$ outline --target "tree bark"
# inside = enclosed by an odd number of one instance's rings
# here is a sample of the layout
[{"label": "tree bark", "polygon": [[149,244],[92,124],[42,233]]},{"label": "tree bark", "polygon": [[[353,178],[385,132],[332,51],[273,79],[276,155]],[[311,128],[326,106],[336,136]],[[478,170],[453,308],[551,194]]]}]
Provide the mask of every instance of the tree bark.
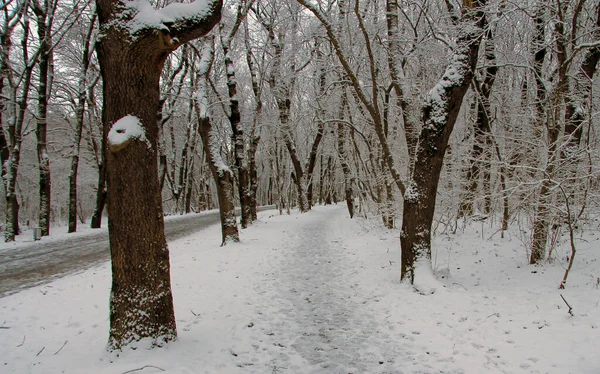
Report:
[{"label": "tree bark", "polygon": [[83,44],[83,51],[81,59],[81,70],[78,85],[77,100],[75,104],[75,133],[73,141],[73,149],[71,159],[69,178],[68,224],[68,233],[76,232],[77,228],[77,181],[80,152],[80,146],[82,137],[87,91],[87,77],[90,60],[90,54],[93,50],[93,46],[89,45],[95,25],[95,14],[93,14]]},{"label": "tree bark", "polygon": [[123,0],[96,0],[101,36],[98,42],[97,49],[103,80],[104,100],[103,123],[107,149],[106,154],[108,193],[109,236],[112,270],[112,283],[110,305],[109,349],[118,349],[144,338],[152,338],[154,346],[175,339],[177,335],[170,280],[169,253],[164,232],[162,202],[157,169],[158,135],[157,112],[159,108],[160,90],[159,80],[164,63],[168,55],[181,44],[206,34],[220,19],[222,1],[213,1],[201,7],[199,2],[177,6],[189,9],[184,16],[169,16],[168,6],[162,10],[169,24],[145,24],[132,20],[141,12],[150,12],[148,3],[130,3]]},{"label": "tree bark", "polygon": [[401,245],[401,279],[414,283],[416,272],[431,273],[431,228],[435,206],[437,189],[445,152],[464,97],[472,79],[477,60],[480,42],[485,24],[485,18],[481,7],[485,5],[485,0],[476,0],[471,3],[465,3],[460,23],[462,27],[454,54],[442,78],[428,94],[423,107],[423,125],[419,138],[412,178],[404,196],[403,220],[400,239]]},{"label": "tree bark", "polygon": [[234,200],[234,178],[233,173],[225,163],[220,154],[220,148],[213,137],[212,130],[212,124],[207,112],[209,107],[207,94],[208,88],[207,77],[213,61],[214,52],[213,42],[211,38],[204,43],[204,48],[199,65],[197,83],[197,93],[195,96],[197,99],[194,106],[199,124],[199,132],[202,140],[204,153],[215,182],[217,189],[217,194],[221,221],[222,245],[232,242],[239,242],[239,234],[236,220]]},{"label": "tree bark", "polygon": [[[5,242],[10,242],[15,240],[15,236],[20,233],[19,222],[19,210],[20,208],[16,194],[16,185],[21,154],[22,134],[26,110],[28,106],[29,93],[31,84],[32,74],[36,61],[35,57],[30,60],[28,38],[29,40],[29,18],[25,8],[22,15],[23,33],[21,40],[22,52],[22,57],[25,65],[21,73],[20,79],[22,83],[20,97],[18,94],[18,89],[10,79],[8,81],[11,83],[9,88],[11,100],[9,114],[7,137],[8,160],[3,164],[5,195],[6,203],[5,226],[4,230]],[[6,45],[4,51],[3,56],[4,64],[3,69],[5,74],[11,74],[11,69],[8,65],[10,55],[6,55],[9,45]]]},{"label": "tree bark", "polygon": [[51,46],[51,30],[54,10],[51,1],[46,0],[43,8],[38,2],[34,0],[34,12],[37,18],[37,31],[40,45],[39,48],[39,60],[38,64],[39,68],[38,85],[38,106],[36,134],[37,142],[37,153],[39,168],[39,202],[38,225],[41,229],[41,236],[48,236],[50,232],[51,198],[51,180],[50,159],[47,148],[47,125],[48,107],[49,99],[48,94],[50,90],[49,83],[49,69],[52,57]]}]

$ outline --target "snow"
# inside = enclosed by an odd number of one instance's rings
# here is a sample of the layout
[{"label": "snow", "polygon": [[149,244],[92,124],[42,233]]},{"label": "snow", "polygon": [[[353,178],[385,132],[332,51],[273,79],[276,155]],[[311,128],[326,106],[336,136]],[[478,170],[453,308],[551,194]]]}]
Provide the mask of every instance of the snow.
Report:
[{"label": "snow", "polygon": [[146,138],[144,129],[143,129],[141,121],[136,116],[128,115],[117,121],[112,125],[107,138],[111,152],[115,153],[124,148],[133,140],[137,140],[150,144]]},{"label": "snow", "polygon": [[[558,290],[566,262],[567,247],[557,249],[555,263],[541,267],[528,266],[526,253],[519,238],[523,234],[509,232],[505,240],[496,235],[487,240],[496,228],[478,225],[456,235],[436,235],[434,242],[433,265],[440,288],[433,294],[423,296],[399,281],[399,231],[383,229],[377,220],[349,219],[344,205],[316,207],[308,213],[278,216],[274,211],[260,212],[258,222],[242,232],[242,242],[221,247],[219,224],[170,244],[173,291],[179,339],[158,349],[126,349],[118,354],[105,352],[108,335],[108,301],[110,285],[109,263],[0,299],[0,372],[7,373],[122,373],[138,369],[140,373],[281,373],[600,373],[600,359],[595,344],[600,341],[599,232],[591,231],[577,242],[579,253],[566,290]],[[561,293],[573,308],[573,316],[568,315]]]},{"label": "snow", "polygon": [[169,31],[168,26],[180,21],[188,20],[200,19],[206,16],[210,10],[209,3],[205,0],[197,0],[192,3],[173,3],[159,10],[155,10],[147,0],[135,0],[126,2],[128,9],[136,15],[128,22],[128,26],[132,35],[140,31],[146,29],[164,30]]}]

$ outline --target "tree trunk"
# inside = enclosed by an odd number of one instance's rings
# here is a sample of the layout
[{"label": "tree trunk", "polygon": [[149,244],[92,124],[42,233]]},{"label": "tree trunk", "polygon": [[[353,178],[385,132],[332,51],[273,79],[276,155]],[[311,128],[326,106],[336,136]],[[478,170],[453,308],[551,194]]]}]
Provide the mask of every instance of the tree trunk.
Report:
[{"label": "tree trunk", "polygon": [[199,122],[199,132],[202,140],[204,153],[215,182],[217,190],[221,223],[222,239],[222,245],[232,242],[239,242],[239,234],[235,215],[234,194],[234,178],[233,173],[225,163],[221,156],[218,144],[213,137],[212,130],[212,124],[207,112],[209,106],[207,94],[208,89],[207,76],[212,65],[214,54],[214,48],[212,43],[212,39],[205,41],[203,48],[204,48],[199,64],[200,68],[198,70],[196,102],[194,104],[196,115]]},{"label": "tree trunk", "polygon": [[101,227],[103,213],[107,198],[108,194],[106,186],[106,168],[105,145],[104,136],[102,140],[101,151],[100,149],[102,159],[98,167],[98,175],[95,206],[91,220],[91,228],[96,229]]},{"label": "tree trunk", "polygon": [[[412,178],[404,196],[403,220],[400,239],[402,256],[401,261],[401,279],[414,284],[416,275],[427,277],[427,273],[431,274],[431,228],[435,207],[438,183],[448,142],[461,107],[463,98],[469,87],[477,61],[480,41],[483,35],[485,20],[481,6],[485,5],[485,0],[476,1],[465,3],[461,23],[465,25],[459,37],[453,57],[442,78],[428,94],[423,107],[423,125],[419,138]],[[474,6],[469,9],[468,4]]]},{"label": "tree trunk", "polygon": [[[29,19],[26,12],[23,13],[23,34],[21,39],[22,51],[22,58],[26,63],[19,80],[22,80],[21,91],[21,96],[17,96],[18,88],[14,86],[9,87],[11,100],[9,113],[10,117],[8,121],[7,141],[8,155],[8,159],[3,165],[6,206],[5,223],[5,242],[10,242],[15,240],[15,236],[20,233],[19,222],[19,205],[16,193],[16,185],[21,154],[22,134],[26,110],[28,106],[28,101],[33,69],[35,65],[35,61],[29,61],[29,47],[28,43],[29,35]],[[5,55],[8,51],[8,46],[4,46],[3,61],[4,65],[3,69],[5,74],[10,74],[8,63],[9,55]]]},{"label": "tree trunk", "polygon": [[[352,176],[348,160],[348,153],[346,150],[346,129],[344,124],[338,123],[337,129],[338,133],[337,142],[338,153],[340,158],[340,162],[344,176],[344,194],[350,218],[353,218],[354,214],[354,199],[352,185]],[[347,103],[345,91],[342,94],[342,103],[339,118],[343,118]]]},{"label": "tree trunk", "polygon": [[212,125],[209,118],[204,116],[199,116],[200,120],[200,133],[207,158],[208,164],[216,184],[220,215],[222,236],[222,245],[232,242],[239,242],[239,234],[236,221],[234,199],[233,173],[229,168],[225,168],[223,163],[213,146],[212,131]]},{"label": "tree trunk", "polygon": [[[533,228],[530,264],[537,264],[545,258],[551,216],[552,188],[556,183],[553,179],[559,158],[558,149],[558,141],[561,130],[562,109],[564,105],[564,99],[568,91],[569,86],[568,65],[568,53],[566,32],[562,18],[554,26],[558,72],[554,89],[551,94],[549,102],[550,106],[545,123],[547,138],[547,159],[536,207]],[[566,4],[557,4],[561,8],[560,15],[564,15]]]},{"label": "tree trunk", "polygon": [[131,19],[141,11],[132,3],[121,0],[97,0],[101,36],[97,45],[97,52],[103,78],[104,105],[103,124],[106,143],[106,159],[108,191],[109,236],[112,268],[112,283],[110,305],[109,349],[117,349],[144,338],[152,338],[154,346],[175,339],[177,335],[170,280],[169,252],[165,237],[161,193],[159,186],[157,159],[158,126],[157,117],[160,95],[160,76],[166,57],[181,44],[204,35],[219,21],[222,1],[215,1],[199,8],[188,4],[190,12],[180,12],[181,16],[172,16],[168,25],[145,24],[130,33],[130,28],[121,25],[139,25]]},{"label": "tree trunk", "polygon": [[76,231],[77,227],[77,183],[78,169],[80,154],[80,147],[84,122],[87,89],[87,74],[90,60],[89,56],[90,52],[93,48],[90,44],[90,42],[95,23],[95,13],[92,17],[84,42],[81,63],[81,68],[78,86],[77,98],[75,112],[76,116],[75,131],[75,135],[73,141],[73,149],[71,159],[71,164],[69,176],[69,191],[68,214],[68,233],[72,233]]},{"label": "tree trunk", "polygon": [[247,228],[253,221],[251,209],[252,200],[251,197],[251,187],[250,174],[247,163],[245,147],[244,134],[241,124],[241,116],[238,98],[234,64],[230,54],[230,39],[227,39],[229,43],[223,41],[222,45],[225,55],[225,63],[227,75],[227,83],[229,99],[229,110],[228,117],[232,132],[232,136],[233,150],[235,162],[235,169],[237,172],[238,192],[241,208],[241,224],[242,228]]},{"label": "tree trunk", "polygon": [[34,2],[34,9],[37,19],[37,30],[40,43],[39,50],[38,102],[37,125],[36,129],[37,147],[37,154],[39,166],[39,203],[38,224],[41,229],[41,236],[48,236],[50,232],[51,194],[51,181],[50,160],[47,148],[47,125],[48,105],[49,99],[48,94],[50,90],[49,83],[49,69],[52,57],[51,46],[51,30],[53,15],[52,5],[50,1],[45,1],[45,8],[40,7],[38,3]]}]

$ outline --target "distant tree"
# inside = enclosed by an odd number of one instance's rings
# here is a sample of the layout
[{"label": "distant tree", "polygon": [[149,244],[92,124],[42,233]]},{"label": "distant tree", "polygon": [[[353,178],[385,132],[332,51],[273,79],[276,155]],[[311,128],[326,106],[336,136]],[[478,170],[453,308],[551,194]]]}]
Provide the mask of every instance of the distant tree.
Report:
[{"label": "distant tree", "polygon": [[97,52],[103,79],[104,102],[103,123],[107,149],[106,153],[108,194],[109,235],[112,263],[112,286],[110,302],[110,318],[109,349],[117,349],[144,338],[153,338],[155,346],[177,337],[170,280],[169,253],[164,232],[163,211],[159,185],[157,149],[158,133],[157,113],[160,99],[160,76],[166,58],[182,44],[205,35],[220,20],[222,0],[198,1],[186,4],[172,4],[156,11],[146,1],[96,0],[101,36],[97,44]]},{"label": "distant tree", "polygon": [[92,90],[98,81],[98,77],[89,81],[88,73],[94,48],[92,39],[95,26],[96,14],[92,14],[88,27],[85,31],[82,43],[82,50],[79,75],[76,96],[73,101],[73,105],[75,112],[75,118],[73,144],[73,149],[71,157],[71,164],[69,176],[68,224],[68,233],[76,232],[77,226],[77,181],[80,157],[80,148],[84,124],[86,103],[88,95],[88,90]]},{"label": "distant tree", "polygon": [[[25,2],[17,2],[14,7],[6,6],[2,8],[3,15],[2,19],[0,59],[0,88],[6,87],[8,100],[0,96],[1,111],[2,115],[7,114],[6,131],[2,122],[3,133],[0,139],[0,152],[2,156],[2,175],[6,204],[4,235],[6,242],[14,241],[19,232],[19,206],[16,187],[21,156],[21,147],[23,139],[23,128],[28,104],[33,71],[37,60],[37,54],[31,55],[29,41],[30,35],[29,4]],[[22,27],[20,42],[20,56],[21,62],[14,61],[11,53],[12,41],[12,33],[20,23]]]},{"label": "distant tree", "polygon": [[199,122],[199,132],[202,140],[204,152],[210,169],[217,187],[217,193],[219,205],[222,237],[222,245],[232,242],[239,242],[239,234],[235,215],[233,173],[226,163],[221,154],[220,146],[211,121],[208,111],[209,107],[208,98],[208,75],[211,68],[214,56],[214,47],[212,38],[207,38],[203,44],[202,53],[199,57],[197,72],[197,91],[195,94],[196,98],[194,105],[197,119]]}]

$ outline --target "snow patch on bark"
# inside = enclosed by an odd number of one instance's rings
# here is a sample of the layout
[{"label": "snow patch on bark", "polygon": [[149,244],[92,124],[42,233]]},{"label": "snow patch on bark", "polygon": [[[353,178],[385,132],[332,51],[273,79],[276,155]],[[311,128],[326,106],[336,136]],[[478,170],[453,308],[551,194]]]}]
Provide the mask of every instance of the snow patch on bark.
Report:
[{"label": "snow patch on bark", "polygon": [[155,10],[147,0],[136,0],[127,2],[127,9],[135,14],[135,15],[127,24],[131,34],[133,35],[145,29],[162,30],[169,31],[169,26],[178,22],[187,21],[198,21],[207,16],[210,12],[211,6],[207,0],[197,0],[191,3],[177,3],[171,4],[159,10]]},{"label": "snow patch on bark", "polygon": [[128,115],[113,123],[107,137],[109,148],[112,153],[118,152],[128,146],[132,140],[138,140],[144,142],[149,146],[150,146],[149,142],[146,137],[140,119],[132,115]]}]

